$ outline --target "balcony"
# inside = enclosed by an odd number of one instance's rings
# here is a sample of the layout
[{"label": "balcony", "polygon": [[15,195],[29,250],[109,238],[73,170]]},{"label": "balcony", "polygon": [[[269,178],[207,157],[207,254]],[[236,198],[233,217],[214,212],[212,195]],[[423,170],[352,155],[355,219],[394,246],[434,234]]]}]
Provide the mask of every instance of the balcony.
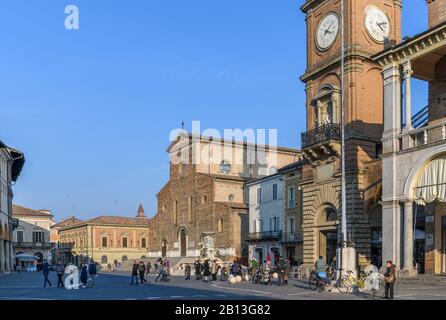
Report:
[{"label": "balcony", "polygon": [[318,144],[332,140],[340,141],[341,137],[341,128],[339,124],[334,123],[330,123],[316,128],[306,132],[302,133],[301,139],[302,143],[302,149]]},{"label": "balcony", "polygon": [[446,120],[436,124],[430,125],[426,125],[422,127],[408,131],[404,132],[398,136],[400,143],[400,150],[405,150],[420,147],[426,146],[439,143],[446,143]]},{"label": "balcony", "polygon": [[262,232],[250,233],[248,235],[248,241],[255,242],[255,241],[270,240],[277,240],[281,239],[282,233],[282,231],[270,231],[266,232]]},{"label": "balcony", "polygon": [[54,243],[46,242],[41,243],[29,242],[13,242],[13,247],[17,249],[37,249],[48,250],[54,247],[55,245]]},{"label": "balcony", "polygon": [[303,241],[303,232],[301,231],[297,232],[293,232],[283,233],[282,237],[281,242],[285,244],[302,243]]}]

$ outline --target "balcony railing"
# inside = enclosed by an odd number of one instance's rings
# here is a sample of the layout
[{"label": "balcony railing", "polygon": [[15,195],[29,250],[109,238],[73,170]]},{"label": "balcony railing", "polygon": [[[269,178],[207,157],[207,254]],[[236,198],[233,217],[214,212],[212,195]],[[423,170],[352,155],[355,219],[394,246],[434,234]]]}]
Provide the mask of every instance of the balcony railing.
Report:
[{"label": "balcony railing", "polygon": [[434,125],[426,126],[403,133],[399,135],[400,143],[400,149],[403,150],[421,146],[436,143],[441,141],[446,142],[446,121],[439,123]]},{"label": "balcony railing", "polygon": [[340,140],[341,136],[341,128],[339,124],[331,123],[332,124],[327,124],[316,128],[312,130],[302,133],[301,142],[302,140],[302,148],[306,148],[313,145],[327,141],[332,140]]},{"label": "balcony railing", "polygon": [[303,242],[303,232],[301,231],[299,232],[291,232],[283,233],[281,242],[284,243],[299,243]]},{"label": "balcony railing", "polygon": [[15,248],[19,248],[26,249],[24,248],[37,249],[50,249],[56,245],[54,243],[46,242],[41,243],[31,242],[13,242],[13,247]]},{"label": "balcony railing", "polygon": [[278,240],[280,239],[282,235],[282,231],[270,231],[266,232],[263,232],[249,233],[248,238],[251,241],[267,240],[269,239],[274,240]]}]

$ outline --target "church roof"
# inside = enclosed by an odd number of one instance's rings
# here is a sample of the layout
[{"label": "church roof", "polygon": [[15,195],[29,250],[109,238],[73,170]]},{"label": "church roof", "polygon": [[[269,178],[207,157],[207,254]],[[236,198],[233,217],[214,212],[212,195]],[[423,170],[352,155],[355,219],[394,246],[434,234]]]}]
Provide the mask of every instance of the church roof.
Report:
[{"label": "church roof", "polygon": [[136,217],[139,218],[146,218],[145,212],[143,207],[142,204],[140,204],[138,209]]}]

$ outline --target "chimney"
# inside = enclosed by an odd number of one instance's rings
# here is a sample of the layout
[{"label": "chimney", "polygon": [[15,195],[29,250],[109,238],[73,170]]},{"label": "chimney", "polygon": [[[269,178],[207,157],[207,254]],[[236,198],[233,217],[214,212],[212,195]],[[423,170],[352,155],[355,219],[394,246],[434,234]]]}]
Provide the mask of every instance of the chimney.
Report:
[{"label": "chimney", "polygon": [[428,7],[428,13],[429,29],[430,29],[444,22],[446,22],[446,0],[426,0]]}]

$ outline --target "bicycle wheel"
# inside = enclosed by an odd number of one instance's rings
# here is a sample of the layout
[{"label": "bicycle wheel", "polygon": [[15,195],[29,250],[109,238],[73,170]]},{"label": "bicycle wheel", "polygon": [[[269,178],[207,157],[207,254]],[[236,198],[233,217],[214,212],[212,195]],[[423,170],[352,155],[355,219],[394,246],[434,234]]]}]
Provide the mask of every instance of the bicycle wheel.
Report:
[{"label": "bicycle wheel", "polygon": [[353,286],[349,278],[347,277],[342,277],[338,282],[336,286],[336,287],[340,293],[351,293],[353,290]]},{"label": "bicycle wheel", "polygon": [[317,278],[313,275],[311,275],[309,279],[309,286],[311,290],[316,290],[317,288]]}]

